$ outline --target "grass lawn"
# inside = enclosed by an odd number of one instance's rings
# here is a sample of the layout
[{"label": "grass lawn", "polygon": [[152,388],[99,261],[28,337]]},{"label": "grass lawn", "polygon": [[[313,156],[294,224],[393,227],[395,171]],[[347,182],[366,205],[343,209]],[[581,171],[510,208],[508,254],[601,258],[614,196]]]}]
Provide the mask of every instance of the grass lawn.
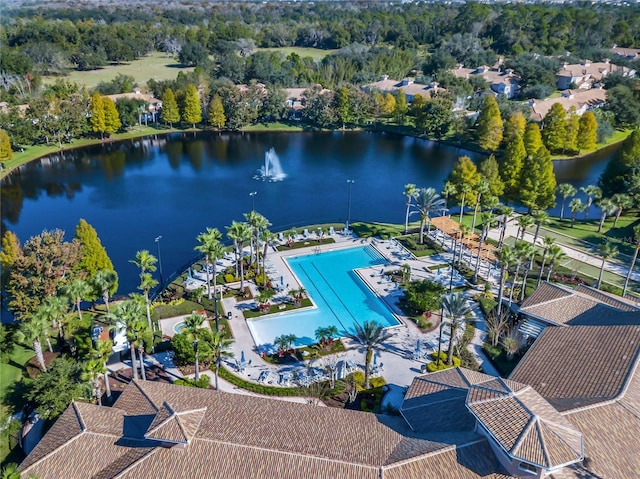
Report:
[{"label": "grass lawn", "polygon": [[24,370],[24,366],[30,359],[34,357],[34,350],[15,343],[14,348],[9,357],[9,363],[0,363],[0,399],[2,402],[3,409],[8,407],[5,399],[15,383],[21,380]]},{"label": "grass lawn", "polygon": [[303,58],[307,57],[311,57],[316,61],[320,61],[325,57],[335,52],[337,50],[326,50],[314,48],[294,47],[284,47],[280,48],[258,48],[257,51],[273,51],[282,53],[286,57],[292,53],[296,53],[298,55]]},{"label": "grass lawn", "polygon": [[[551,236],[556,238],[559,242],[578,249],[590,252],[594,252],[600,244],[607,240],[617,246],[620,253],[630,258],[618,258],[619,261],[626,262],[630,261],[634,248],[632,241],[634,226],[640,224],[640,217],[636,211],[620,217],[616,229],[612,228],[614,219],[613,217],[605,221],[602,233],[598,233],[599,218],[593,218],[589,220],[577,219],[573,228],[570,220],[560,220],[554,217],[549,225],[541,228],[541,236]],[[596,215],[595,210],[590,213],[592,217]],[[529,232],[536,231],[532,227]]]},{"label": "grass lawn", "polygon": [[303,131],[303,127],[298,123],[288,123],[275,122],[271,123],[260,123],[243,127],[242,131],[250,132],[271,131],[275,131],[296,132]]},{"label": "grass lawn", "polygon": [[[175,79],[179,71],[189,72],[193,71],[193,67],[183,67],[174,57],[168,56],[162,52],[154,52],[150,55],[134,61],[117,65],[110,65],[97,70],[85,71],[73,71],[63,78],[72,82],[84,85],[89,89],[93,88],[101,82],[108,82],[115,78],[118,74],[128,75],[133,77],[138,85],[143,86],[148,80],[152,78],[156,80],[168,80]],[[58,77],[46,76],[42,78],[45,84],[53,83]]]}]

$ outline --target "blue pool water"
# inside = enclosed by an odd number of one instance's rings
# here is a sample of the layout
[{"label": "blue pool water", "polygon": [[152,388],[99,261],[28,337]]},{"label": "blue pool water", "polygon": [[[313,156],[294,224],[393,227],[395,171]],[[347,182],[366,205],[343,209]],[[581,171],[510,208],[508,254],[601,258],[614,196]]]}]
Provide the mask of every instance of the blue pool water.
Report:
[{"label": "blue pool water", "polygon": [[365,321],[374,321],[388,327],[401,324],[386,306],[355,273],[355,269],[385,264],[386,260],[371,246],[367,246],[327,252],[291,257],[286,260],[317,308],[300,312],[286,313],[247,322],[257,345],[269,347],[273,344],[275,338],[283,334],[294,334],[298,339],[296,346],[309,345],[316,342],[315,332],[318,327],[336,326],[341,336],[355,332],[354,322],[361,325]]}]

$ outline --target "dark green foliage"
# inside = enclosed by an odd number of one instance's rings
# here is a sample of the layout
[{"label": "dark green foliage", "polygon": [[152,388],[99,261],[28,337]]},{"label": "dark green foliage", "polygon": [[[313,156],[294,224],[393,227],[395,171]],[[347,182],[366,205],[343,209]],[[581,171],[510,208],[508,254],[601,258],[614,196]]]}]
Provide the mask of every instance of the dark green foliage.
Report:
[{"label": "dark green foliage", "polygon": [[193,387],[198,388],[209,389],[211,380],[208,375],[202,375],[198,380],[187,378],[177,379],[173,384],[180,386]]},{"label": "dark green foliage", "polygon": [[[99,238],[95,229],[85,220],[81,218],[76,228],[75,239],[79,242],[81,258],[78,264],[79,269],[85,273],[87,279],[92,279],[100,270],[114,270],[113,264]],[[110,290],[111,295],[116,292],[118,285],[116,280],[115,284]]]},{"label": "dark green foliage", "polygon": [[137,85],[135,78],[129,75],[126,75],[119,73],[115,78],[108,82],[101,82],[96,86],[95,90],[102,95],[111,95],[123,93],[131,93]]},{"label": "dark green foliage", "polygon": [[64,358],[58,358],[48,367],[47,372],[41,373],[33,379],[25,379],[24,383],[27,390],[26,399],[36,402],[36,409],[44,419],[56,419],[66,408],[73,399],[80,399],[89,397],[91,392],[81,381],[82,373],[82,364],[75,360]]},{"label": "dark green foliage", "polygon": [[440,308],[441,297],[445,293],[446,288],[434,282],[426,280],[411,282],[405,290],[405,294],[401,301],[401,305],[406,314],[412,316],[416,316],[428,311],[434,311]]}]

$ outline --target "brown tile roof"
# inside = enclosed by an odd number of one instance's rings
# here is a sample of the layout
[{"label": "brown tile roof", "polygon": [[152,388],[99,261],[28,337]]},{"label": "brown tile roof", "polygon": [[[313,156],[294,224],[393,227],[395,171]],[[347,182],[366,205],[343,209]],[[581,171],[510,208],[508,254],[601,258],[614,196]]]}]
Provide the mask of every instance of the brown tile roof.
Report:
[{"label": "brown tile roof", "polygon": [[[472,386],[467,401],[467,406],[476,417],[482,426],[496,441],[504,451],[516,460],[520,459],[547,469],[551,469],[565,464],[579,461],[582,457],[582,438],[579,432],[530,386],[519,385],[513,390],[505,383],[498,379]],[[499,387],[493,389],[494,384]]]},{"label": "brown tile roof", "polygon": [[[437,451],[479,440],[473,431],[423,433],[413,432],[402,418],[253,397],[149,382],[133,382],[128,385],[113,408],[84,405],[68,409],[22,466],[25,471],[43,477],[87,478],[128,477],[162,478],[167,477],[251,478],[255,477],[314,478],[379,478],[386,467],[422,460]],[[460,467],[468,472],[458,477],[493,477],[489,474],[477,474],[466,466],[449,464],[444,471]],[[169,448],[168,440],[183,443]],[[112,425],[100,425],[101,421],[114,421]],[[146,431],[148,439],[142,439]]]},{"label": "brown tile roof", "polygon": [[510,376],[511,380],[530,385],[557,409],[561,411],[566,411],[595,404],[600,402],[612,400],[621,394],[627,381],[631,378],[633,369],[638,360],[640,349],[640,326],[572,326],[568,328],[546,328]]},{"label": "brown tile roof", "polygon": [[520,310],[522,314],[554,324],[561,325],[625,325],[640,324],[640,309],[634,306],[631,301],[615,297],[586,286],[579,285],[574,291],[561,286],[543,283],[536,291],[522,303]]}]

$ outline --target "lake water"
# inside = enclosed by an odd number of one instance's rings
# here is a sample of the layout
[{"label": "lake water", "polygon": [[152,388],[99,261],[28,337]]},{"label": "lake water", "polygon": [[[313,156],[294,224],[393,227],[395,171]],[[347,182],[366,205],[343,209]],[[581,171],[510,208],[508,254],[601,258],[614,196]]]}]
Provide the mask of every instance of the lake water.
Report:
[{"label": "lake water", "polygon": [[[195,257],[196,236],[207,227],[216,227],[224,233],[233,220],[241,221],[253,206],[270,220],[273,231],[306,224],[346,221],[349,209],[349,180],[355,180],[351,185],[350,220],[403,223],[405,212],[404,184],[409,183],[440,190],[458,157],[466,154],[479,161],[482,155],[417,139],[388,134],[334,132],[330,133],[299,133],[207,134],[179,134],[102,146],[65,153],[64,158],[57,156],[26,164],[3,181],[1,192],[2,230],[11,229],[23,241],[45,229],[62,228],[70,240],[81,217],[95,227],[120,276],[120,293],[135,292],[138,280],[136,267],[128,262],[139,249],[147,249],[157,256],[159,245],[164,278]],[[577,187],[596,182],[608,160],[608,154],[586,160],[565,162],[557,166],[558,182],[570,181]],[[264,163],[265,152],[273,147],[287,176],[283,181],[271,182],[254,179],[256,172]]]}]

